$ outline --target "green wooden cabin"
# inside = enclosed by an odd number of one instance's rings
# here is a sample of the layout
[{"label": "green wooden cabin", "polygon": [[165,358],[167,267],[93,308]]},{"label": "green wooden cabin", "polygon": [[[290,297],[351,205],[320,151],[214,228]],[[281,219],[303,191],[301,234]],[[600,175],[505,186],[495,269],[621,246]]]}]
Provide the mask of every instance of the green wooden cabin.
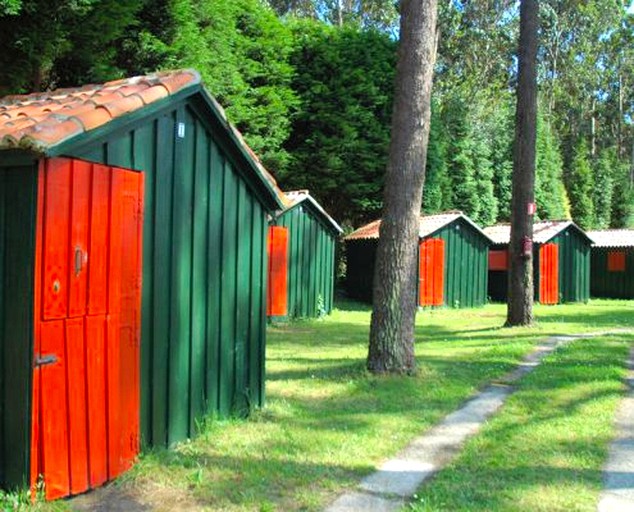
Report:
[{"label": "green wooden cabin", "polygon": [[634,299],[634,229],[620,229],[618,230],[603,230],[589,231],[588,236],[594,241],[591,251],[591,268],[590,289],[592,297],[623,299]]},{"label": "green wooden cabin", "polygon": [[196,420],[209,412],[224,416],[245,411],[264,402],[266,259],[266,241],[269,217],[283,207],[273,181],[226,118],[222,110],[204,88],[196,71],[186,70],[133,78],[101,85],[0,99],[0,396],[0,484],[7,488],[29,483],[32,368],[34,364],[34,263],[39,164],[45,159],[62,156],[140,171],[145,174],[141,323],[141,436],[145,445],[167,446],[196,435]]},{"label": "green wooden cabin", "polygon": [[[491,240],[472,220],[461,212],[448,212],[434,215],[424,215],[420,217],[419,247],[418,306],[474,307],[484,305],[487,300],[487,260],[488,250]],[[372,302],[372,284],[374,272],[374,263],[379,232],[380,221],[375,221],[356,230],[344,238],[346,253],[346,290],[350,297],[367,302]],[[434,250],[426,250],[427,246],[435,242]]]},{"label": "green wooden cabin", "polygon": [[287,206],[272,219],[271,224],[288,228],[287,310],[289,318],[316,317],[331,313],[333,306],[335,271],[335,250],[336,242],[342,231],[337,223],[306,190],[284,192]]},{"label": "green wooden cabin", "polygon": [[[590,250],[592,241],[583,230],[571,221],[542,221],[534,223],[533,234],[533,257],[535,301],[545,304],[552,304],[572,302],[587,302],[590,297]],[[483,229],[495,243],[491,246],[489,261],[489,296],[492,301],[506,302],[508,294],[508,247],[510,239],[510,224],[499,224]]]}]

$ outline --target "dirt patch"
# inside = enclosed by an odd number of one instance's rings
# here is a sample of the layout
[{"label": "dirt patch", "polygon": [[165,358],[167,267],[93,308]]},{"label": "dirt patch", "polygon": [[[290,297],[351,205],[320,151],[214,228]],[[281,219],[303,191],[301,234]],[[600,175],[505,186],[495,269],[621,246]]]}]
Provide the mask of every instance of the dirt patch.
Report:
[{"label": "dirt patch", "polygon": [[178,510],[183,512],[194,511],[199,511],[204,508],[188,496],[174,491],[174,489],[148,483],[142,486],[127,487],[115,485],[110,485],[71,499],[68,502],[70,509],[77,512],[143,512],[150,511],[157,512]]}]

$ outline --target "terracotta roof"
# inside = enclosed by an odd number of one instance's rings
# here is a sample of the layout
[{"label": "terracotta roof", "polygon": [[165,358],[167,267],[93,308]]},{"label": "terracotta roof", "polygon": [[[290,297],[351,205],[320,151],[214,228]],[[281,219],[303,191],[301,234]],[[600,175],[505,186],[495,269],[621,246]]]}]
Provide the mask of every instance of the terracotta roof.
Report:
[{"label": "terracotta roof", "polygon": [[[428,215],[421,215],[420,219],[419,236],[421,238],[427,237],[456,220],[461,218],[471,225],[486,238],[491,239],[488,235],[467,216],[463,213],[459,211],[451,211],[438,214]],[[344,240],[374,239],[378,238],[379,234],[380,220],[376,220],[368,224],[359,228],[345,237]]]},{"label": "terracotta roof", "polygon": [[[545,221],[535,222],[533,226],[533,241],[536,243],[546,243],[568,227],[573,226],[588,238],[588,235],[570,220],[556,220],[552,221]],[[508,244],[510,241],[510,223],[504,223],[485,228],[484,232],[492,239],[495,244]]]},{"label": "terracotta roof", "polygon": [[304,189],[305,190],[300,190],[284,192],[286,208],[280,215],[286,211],[304,202],[310,203],[313,207],[322,217],[337,233],[341,234],[343,231],[339,225],[323,208],[310,194],[308,190]]},{"label": "terracotta roof", "polygon": [[80,134],[97,128],[116,118],[167,97],[183,89],[200,83],[200,76],[195,70],[160,71],[150,75],[117,80],[97,85],[88,85],[77,88],[68,88],[24,95],[16,95],[0,98],[0,149],[20,148],[43,152],[48,148]]},{"label": "terracotta roof", "polygon": [[595,230],[586,232],[588,235],[594,242],[593,246],[598,247],[618,247],[622,248],[627,247],[634,247],[634,229],[614,229],[610,230]]}]

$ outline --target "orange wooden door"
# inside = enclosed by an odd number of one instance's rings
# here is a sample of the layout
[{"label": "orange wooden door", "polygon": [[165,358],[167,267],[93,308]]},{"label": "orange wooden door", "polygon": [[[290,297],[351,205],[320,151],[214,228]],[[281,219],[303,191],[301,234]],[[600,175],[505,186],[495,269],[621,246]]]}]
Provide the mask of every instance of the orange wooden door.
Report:
[{"label": "orange wooden door", "polygon": [[139,367],[140,304],[143,177],[142,173],[57,157],[41,164],[38,204],[38,251],[36,256],[35,333],[31,475],[33,485],[43,476],[47,500],[80,493],[100,485],[130,467],[139,449]]},{"label": "orange wooden door", "polygon": [[268,266],[269,270],[268,275],[267,310],[267,316],[288,316],[288,228],[280,226],[270,226],[268,234]]},{"label": "orange wooden door", "polygon": [[444,300],[444,240],[439,238],[425,239],[419,244],[419,285],[418,289],[420,306],[439,306],[443,304]]},{"label": "orange wooden door", "polygon": [[550,244],[543,244],[540,249],[540,282],[539,280],[540,300],[540,304],[557,304],[559,301],[559,271],[558,248],[557,244],[552,243]]}]

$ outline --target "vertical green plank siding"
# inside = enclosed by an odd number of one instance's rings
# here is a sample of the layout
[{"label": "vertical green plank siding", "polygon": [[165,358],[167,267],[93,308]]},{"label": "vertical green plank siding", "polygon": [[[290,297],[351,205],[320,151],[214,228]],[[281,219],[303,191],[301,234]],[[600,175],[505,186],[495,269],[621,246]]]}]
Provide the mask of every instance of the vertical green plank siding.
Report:
[{"label": "vertical green plank siding", "polygon": [[[594,297],[624,299],[634,299],[634,248],[605,248],[593,247],[591,250],[591,296]],[[625,265],[625,272],[616,272],[608,271],[607,263],[608,255],[612,251],[624,251],[626,255]]]},{"label": "vertical green plank siding", "polygon": [[37,167],[32,167],[0,168],[0,346],[0,485],[11,488],[28,486],[31,424],[31,402],[33,335],[34,260],[37,195]]},{"label": "vertical green plank siding", "polygon": [[[133,167],[141,169],[155,169],[156,165],[158,122],[154,121],[141,127],[133,133]],[[150,299],[142,302],[141,321],[141,332],[153,333],[153,319],[151,313],[154,291],[154,276],[151,272],[142,276],[143,280],[143,293],[148,295]],[[144,177],[146,189],[153,192],[145,195],[145,216],[151,215],[154,211],[154,204],[156,177],[154,173],[146,173]],[[154,256],[154,232],[151,228],[144,232],[143,266],[147,268],[151,266]],[[141,352],[141,382],[150,382],[152,378],[153,353],[151,346],[149,349]],[[152,413],[150,400],[142,400],[141,405],[140,418],[151,417]],[[142,431],[142,435],[144,439],[148,438],[150,432]]]},{"label": "vertical green plank siding", "polygon": [[193,183],[193,140],[191,119],[186,117],[182,107],[177,113],[177,122],[185,122],[187,137],[181,139],[176,137],[175,152],[175,160],[178,169],[174,174],[173,193],[174,191],[172,222],[171,298],[170,321],[171,325],[169,342],[170,350],[169,358],[170,362],[168,399],[170,404],[170,413],[168,417],[168,445],[188,437],[190,430],[189,420],[190,396],[189,391],[191,332],[191,308],[190,293],[192,282],[192,211]]},{"label": "vertical green plank siding", "polygon": [[205,384],[207,404],[210,410],[219,411],[220,365],[220,341],[221,337],[220,324],[220,305],[222,301],[221,289],[222,249],[221,239],[222,235],[222,227],[221,223],[223,208],[224,174],[225,160],[215,143],[211,142],[209,160],[209,227],[208,248],[208,301],[206,340],[207,347]]},{"label": "vertical green plank siding", "polygon": [[205,369],[207,358],[206,350],[208,295],[208,256],[207,252],[209,223],[209,163],[210,141],[205,129],[199,121],[194,121],[192,126],[195,130],[194,169],[193,228],[191,305],[192,311],[190,368],[191,366],[190,387],[191,408],[189,412],[190,432],[194,428],[196,419],[201,417],[205,411]]},{"label": "vertical green plank siding", "polygon": [[[146,209],[144,220],[144,254],[142,308],[143,314],[152,317],[152,331],[142,331],[141,351],[143,359],[145,352],[151,351],[152,363],[152,379],[141,383],[141,402],[150,401],[150,405],[142,405],[142,409],[150,409],[151,419],[141,418],[142,430],[148,443],[163,445],[168,443],[168,384],[169,366],[171,285],[170,281],[172,232],[169,228],[172,224],[174,145],[165,143],[175,131],[176,122],[175,113],[164,116],[158,120],[156,169],[149,173],[156,176],[154,189],[146,189],[144,194],[147,199],[150,190],[154,193],[154,208],[151,212]],[[148,292],[145,277],[148,273],[152,275],[154,285],[152,290]],[[149,261],[146,255],[151,249],[153,259]],[[148,240],[150,231],[154,233],[153,240]],[[148,242],[154,245],[148,247]]]},{"label": "vertical green plank siding", "polygon": [[[185,100],[158,114],[154,114],[133,129],[121,131],[70,156],[145,171],[145,201],[141,352],[141,423],[144,442],[149,445],[167,445],[195,435],[197,421],[202,415],[213,412],[223,416],[243,412],[253,405],[262,405],[264,398],[264,372],[267,211],[260,201],[255,184],[244,178],[231,156],[236,152],[224,136],[216,134],[211,124],[198,114],[196,103]],[[184,137],[179,137],[178,123],[184,123]]]},{"label": "vertical green plank siding", "polygon": [[[258,232],[263,234],[259,246],[254,244],[254,250],[259,251],[261,256],[261,261],[260,284],[261,288],[260,301],[260,311],[259,330],[253,338],[259,342],[255,348],[259,353],[259,382],[258,397],[259,401],[258,405],[263,406],[265,398],[265,383],[266,329],[266,296],[268,273],[268,266],[267,239],[266,235],[268,228],[267,217],[263,213],[259,215],[260,224]],[[259,209],[259,204],[255,206]]]},{"label": "vertical green plank siding", "polygon": [[248,198],[246,186],[241,180],[238,190],[238,219],[237,230],[238,252],[237,256],[236,312],[237,320],[236,324],[235,353],[235,391],[232,409],[240,414],[247,411],[249,402],[248,389],[248,340],[250,324],[250,294],[254,292],[251,287],[251,251],[252,239],[241,234],[252,232],[251,216],[252,204]]},{"label": "vertical green plank siding", "polygon": [[590,243],[576,229],[568,228],[553,239],[552,242],[559,244],[559,290],[561,302],[588,302],[590,295]]},{"label": "vertical green plank siding", "polygon": [[219,391],[219,411],[222,415],[226,415],[230,412],[233,399],[235,370],[234,363],[234,348],[236,332],[236,274],[237,242],[238,234],[236,229],[237,221],[237,212],[235,207],[238,203],[238,179],[230,164],[226,162],[224,169],[225,174],[223,196],[222,235],[222,243],[223,250],[221,264],[222,271],[220,285],[221,289],[220,346],[219,374],[220,378]]},{"label": "vertical green plank siding", "polygon": [[7,459],[5,453],[5,447],[6,443],[4,422],[7,415],[7,410],[4,402],[5,390],[5,365],[4,356],[6,341],[4,336],[5,328],[5,316],[4,311],[7,300],[5,296],[5,287],[4,283],[6,254],[6,189],[5,184],[7,173],[5,169],[0,169],[0,338],[1,342],[0,349],[0,485],[6,484],[5,475],[5,467]]},{"label": "vertical green plank siding", "polygon": [[314,212],[302,204],[289,210],[278,217],[276,224],[287,228],[289,232],[288,275],[288,316],[293,317],[317,317],[322,307],[324,313],[329,314],[332,310],[334,287],[334,259],[330,255],[334,253],[335,239],[331,232],[318,219]]},{"label": "vertical green plank siding", "polygon": [[474,307],[484,305],[487,299],[488,273],[488,244],[485,238],[473,229],[468,223],[460,219],[444,227],[430,238],[442,238],[445,242],[444,302],[447,307]]}]

